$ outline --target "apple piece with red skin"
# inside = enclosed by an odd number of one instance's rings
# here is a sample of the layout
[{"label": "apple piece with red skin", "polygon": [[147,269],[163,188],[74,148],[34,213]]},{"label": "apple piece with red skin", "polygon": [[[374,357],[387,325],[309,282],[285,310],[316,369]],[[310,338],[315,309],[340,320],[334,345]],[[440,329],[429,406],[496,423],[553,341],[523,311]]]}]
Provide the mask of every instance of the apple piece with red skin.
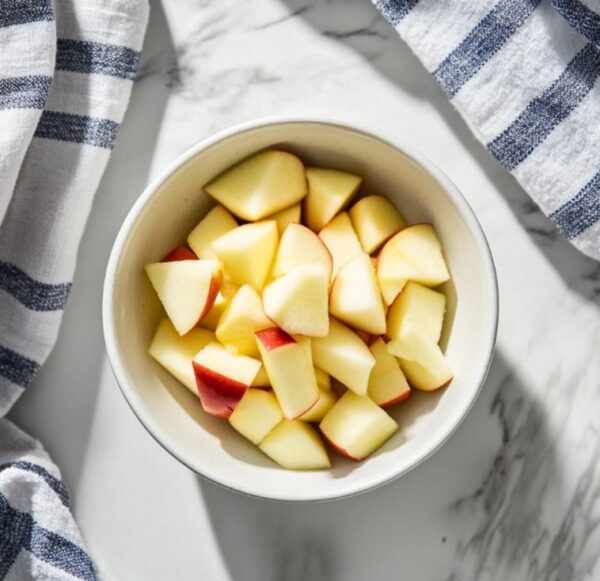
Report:
[{"label": "apple piece with red skin", "polygon": [[179,260],[175,261],[148,264],[145,268],[147,275],[163,306],[169,318],[180,335],[184,335],[194,328],[211,309],[220,290],[222,282],[222,265],[216,261],[210,260]]},{"label": "apple piece with red skin", "polygon": [[213,342],[208,345],[194,357],[193,364],[199,396],[204,410],[208,413],[224,419],[229,417],[254,380],[260,368],[260,362],[250,357],[230,353],[220,344]]},{"label": "apple piece with red skin", "polygon": [[319,391],[313,367],[306,353],[305,347],[296,341],[288,333],[277,327],[273,327],[255,333],[257,344],[260,351],[263,363],[275,394],[286,418],[291,419],[297,418],[305,413],[315,405],[319,398]]},{"label": "apple piece with red skin", "polygon": [[320,424],[321,431],[333,448],[341,454],[355,461],[363,460],[376,450],[397,431],[398,425],[387,413],[366,396],[360,396],[351,391],[347,391],[334,405],[329,411]]},{"label": "apple piece with red skin", "polygon": [[194,252],[185,246],[179,245],[169,252],[160,262],[169,262],[187,260],[197,260],[198,258]]}]

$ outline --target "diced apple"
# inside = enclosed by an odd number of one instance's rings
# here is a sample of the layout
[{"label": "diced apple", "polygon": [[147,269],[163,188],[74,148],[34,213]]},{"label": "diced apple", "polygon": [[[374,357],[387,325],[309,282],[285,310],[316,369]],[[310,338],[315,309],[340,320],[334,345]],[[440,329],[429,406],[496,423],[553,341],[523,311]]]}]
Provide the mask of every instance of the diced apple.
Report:
[{"label": "diced apple", "polygon": [[178,261],[154,263],[146,265],[145,270],[168,316],[180,335],[184,335],[200,322],[212,307],[221,286],[222,278],[222,268],[219,262],[211,260],[183,260]]},{"label": "diced apple", "polygon": [[214,332],[218,325],[220,318],[233,297],[239,289],[238,285],[227,280],[223,280],[220,290],[211,309],[200,322],[200,326]]},{"label": "diced apple", "polygon": [[409,354],[402,349],[402,344],[398,340],[403,326],[407,321],[411,321],[432,339],[433,343],[438,343],[441,335],[446,305],[446,298],[444,294],[425,287],[417,283],[408,282],[391,305],[387,315],[387,334],[393,344],[391,350],[399,357],[410,358]]},{"label": "diced apple", "polygon": [[405,228],[392,237],[382,248],[377,260],[377,275],[382,293],[387,303],[391,304],[407,282],[411,280],[426,286],[434,287],[448,280],[449,274],[442,252],[441,244],[432,226],[428,224],[419,224]]},{"label": "diced apple", "polygon": [[164,257],[160,262],[169,262],[185,260],[197,260],[198,258],[190,249],[184,246],[177,246]]},{"label": "diced apple", "polygon": [[367,457],[377,449],[397,431],[398,425],[387,413],[367,397],[348,391],[338,400],[325,417],[320,424],[321,431],[333,448],[341,454],[353,460],[359,461]]},{"label": "diced apple", "polygon": [[325,416],[338,399],[336,395],[333,391],[319,388],[319,398],[317,402],[309,411],[298,418],[303,421],[312,422],[320,422]]},{"label": "diced apple", "polygon": [[221,236],[237,227],[238,224],[234,217],[221,205],[217,205],[208,212],[208,213],[191,232],[188,237],[187,241],[189,245],[199,258],[208,259],[217,259],[212,247],[212,243]]},{"label": "diced apple", "polygon": [[266,150],[258,153],[246,159],[223,173],[210,183],[204,187],[205,191],[238,217],[250,221],[257,221],[299,202],[307,193],[307,186],[303,163],[299,158],[287,152],[274,150]]},{"label": "diced apple", "polygon": [[301,204],[299,203],[267,217],[266,219],[271,219],[277,222],[278,229],[280,236],[281,236],[289,224],[294,223],[300,224],[301,220]]},{"label": "diced apple", "polygon": [[319,397],[319,392],[313,368],[308,359],[303,346],[298,343],[288,334],[276,327],[255,332],[257,342],[266,371],[276,396],[286,418],[291,419],[297,418],[307,412],[317,401]]},{"label": "diced apple", "polygon": [[258,358],[259,354],[254,334],[257,331],[272,327],[273,323],[266,315],[263,309],[263,304],[260,296],[251,285],[243,285],[230,301],[219,321],[216,331],[217,338],[223,345],[234,348],[237,353]]},{"label": "diced apple", "polygon": [[272,269],[272,277],[278,278],[300,267],[311,265],[320,265],[326,271],[328,283],[331,277],[333,264],[331,254],[323,242],[314,232],[302,225],[293,223],[289,225],[282,235]]},{"label": "diced apple", "polygon": [[168,318],[164,318],[160,321],[149,349],[149,353],[159,364],[197,396],[198,394],[192,362],[195,355],[209,343],[215,340],[214,334],[206,329],[195,328],[183,337],[179,335]]},{"label": "diced apple", "polygon": [[266,287],[263,293],[263,298],[265,313],[270,319],[285,331],[291,334],[299,334],[314,337],[327,336],[329,326],[328,309],[328,288],[329,284],[327,272],[319,265],[307,265],[298,268],[277,279]]},{"label": "diced apple", "polygon": [[348,203],[361,185],[362,179],[358,176],[337,170],[311,167],[305,169],[308,182],[308,194],[304,202],[306,224],[314,231],[318,232]]},{"label": "diced apple", "polygon": [[[293,338],[299,345],[303,347],[305,353],[310,366],[313,367],[312,352],[312,342],[310,337],[302,335],[294,335]],[[316,377],[316,371],[315,373],[315,379]]]},{"label": "diced apple", "polygon": [[[315,375],[317,383],[320,389],[327,390],[331,390],[331,379],[329,375],[321,369],[315,366]],[[312,352],[311,354],[311,361],[312,359]],[[311,346],[311,352],[312,350],[312,344]]]},{"label": "diced apple", "polygon": [[364,396],[367,392],[369,375],[375,363],[375,359],[363,341],[349,328],[335,319],[330,318],[329,334],[322,338],[313,338],[312,343],[314,364],[358,394]]},{"label": "diced apple", "polygon": [[371,195],[360,200],[350,209],[349,213],[352,223],[365,252],[370,254],[376,250],[387,240],[405,226],[405,220],[391,201],[381,195]]},{"label": "diced apple", "polygon": [[276,252],[278,241],[278,234],[276,221],[271,220],[238,226],[214,241],[212,247],[221,262],[225,270],[226,277],[241,286],[247,283],[252,285],[257,291],[261,291],[268,275]]},{"label": "diced apple", "polygon": [[386,345],[381,336],[371,344],[370,349],[375,359],[375,365],[372,370],[369,379],[368,396],[378,405],[384,408],[400,402],[409,397],[410,393],[410,387],[404,375],[401,370],[397,359],[387,351]]},{"label": "diced apple", "polygon": [[332,315],[355,328],[376,335],[386,333],[386,321],[383,303],[375,272],[369,256],[364,252],[342,266],[335,279],[331,291],[329,308]]},{"label": "diced apple", "polygon": [[193,360],[193,364],[198,392],[203,408],[207,413],[221,417],[228,418],[255,378],[261,363],[255,359],[246,356],[232,354],[219,344],[215,342],[209,344],[196,354]]},{"label": "diced apple", "polygon": [[268,376],[264,367],[261,362],[261,366],[253,382],[252,383],[252,387],[263,388],[267,388],[271,386]]},{"label": "diced apple", "polygon": [[351,259],[362,253],[362,248],[347,212],[341,212],[330,221],[319,233],[319,238],[324,242],[331,254],[333,262],[333,269],[332,276],[335,277],[340,268]]},{"label": "diced apple", "polygon": [[260,449],[274,461],[283,467],[292,470],[316,470],[329,468],[331,464],[325,447],[316,431],[307,423],[297,420],[288,420],[284,419],[269,433],[259,445]]},{"label": "diced apple", "polygon": [[229,419],[229,421],[233,428],[253,443],[258,446],[275,426],[283,419],[283,415],[275,397],[272,392],[259,389],[248,389],[235,408]]}]

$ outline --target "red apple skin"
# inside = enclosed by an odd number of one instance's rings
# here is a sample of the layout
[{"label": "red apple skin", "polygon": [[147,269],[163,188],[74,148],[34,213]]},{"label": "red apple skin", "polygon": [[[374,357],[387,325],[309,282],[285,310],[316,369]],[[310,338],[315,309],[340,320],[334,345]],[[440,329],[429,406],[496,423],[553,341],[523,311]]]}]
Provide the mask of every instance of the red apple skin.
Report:
[{"label": "red apple skin", "polygon": [[270,328],[255,332],[255,335],[267,351],[271,351],[289,344],[297,342],[290,335],[277,326]]},{"label": "red apple skin", "polygon": [[384,409],[401,402],[404,401],[409,398],[412,392],[412,390],[408,390],[397,397],[393,399],[383,403],[379,404],[379,407],[384,408]]},{"label": "red apple skin", "polygon": [[226,419],[229,417],[247,390],[248,386],[211,370],[195,362],[192,362],[194,370],[199,396],[203,409],[209,414]]},{"label": "red apple skin", "polygon": [[177,246],[162,259],[161,262],[167,262],[187,260],[196,260],[198,259],[194,252],[188,248],[183,246]]},{"label": "red apple skin", "polygon": [[334,451],[343,456],[351,460],[358,462],[363,460],[363,458],[355,457],[350,454],[344,449],[340,447],[336,444],[328,437],[326,433],[321,430],[321,432],[327,442]]},{"label": "red apple skin", "polygon": [[211,309],[216,299],[218,294],[221,289],[223,279],[221,271],[219,272],[212,278],[204,308],[199,317],[195,325],[198,325]]}]

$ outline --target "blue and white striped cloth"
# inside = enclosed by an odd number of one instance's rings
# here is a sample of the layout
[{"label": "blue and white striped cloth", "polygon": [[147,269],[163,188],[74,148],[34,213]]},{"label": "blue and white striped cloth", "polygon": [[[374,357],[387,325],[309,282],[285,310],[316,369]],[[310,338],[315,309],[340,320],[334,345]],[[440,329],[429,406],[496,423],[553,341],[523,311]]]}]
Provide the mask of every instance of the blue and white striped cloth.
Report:
[{"label": "blue and white striped cloth", "polygon": [[[138,64],[148,13],[146,0],[23,0],[0,0],[0,418],[4,417],[11,406],[31,382],[55,342],[62,311],[70,291],[79,241],[98,185],[109,158],[126,107]],[[96,579],[96,571],[70,513],[68,496],[57,469],[39,444],[5,419],[0,419],[0,579]]]},{"label": "blue and white striped cloth", "polygon": [[435,77],[478,138],[499,163],[511,172],[540,207],[554,222],[560,231],[583,253],[600,261],[600,82],[600,0],[372,0]]}]

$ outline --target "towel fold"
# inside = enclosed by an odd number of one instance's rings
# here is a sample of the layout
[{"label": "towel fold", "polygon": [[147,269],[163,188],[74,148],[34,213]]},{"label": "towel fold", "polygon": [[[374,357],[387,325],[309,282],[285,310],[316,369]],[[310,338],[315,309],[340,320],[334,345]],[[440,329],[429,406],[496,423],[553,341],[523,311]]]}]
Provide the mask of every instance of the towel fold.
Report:
[{"label": "towel fold", "polygon": [[552,219],[560,231],[583,253],[600,261],[600,82],[600,4],[597,0],[447,0],[372,0],[438,81],[477,137],[500,164],[513,174],[546,215]]},{"label": "towel fold", "polygon": [[[55,342],[62,314],[71,286],[78,246],[95,192],[107,163],[124,114],[139,61],[148,14],[147,0],[62,0],[53,4],[51,0],[8,0],[0,10],[0,270],[0,419],[31,382]],[[68,496],[59,473],[39,444],[5,419],[0,420],[0,578],[27,579],[96,579],[95,569],[69,511]]]}]

